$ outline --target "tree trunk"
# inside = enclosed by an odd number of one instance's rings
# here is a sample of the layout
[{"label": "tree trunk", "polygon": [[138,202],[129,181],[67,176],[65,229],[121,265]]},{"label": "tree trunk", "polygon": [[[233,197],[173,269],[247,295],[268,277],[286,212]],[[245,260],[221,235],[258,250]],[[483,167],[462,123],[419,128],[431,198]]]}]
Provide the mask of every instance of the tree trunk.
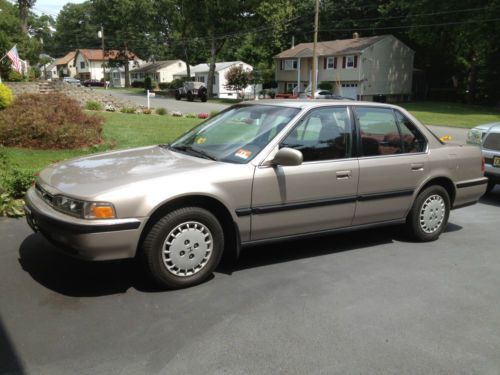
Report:
[{"label": "tree trunk", "polygon": [[20,22],[23,34],[27,34],[28,32],[28,27],[27,23],[28,19],[28,5],[26,1],[20,1],[18,2],[19,8],[19,14]]},{"label": "tree trunk", "polygon": [[124,48],[125,57],[124,64],[125,64],[124,68],[125,72],[125,87],[128,88],[130,87],[129,65],[129,53],[127,45],[125,43],[125,50]]},{"label": "tree trunk", "polygon": [[472,105],[475,101],[477,85],[477,63],[476,65],[477,60],[476,55],[473,53],[470,60],[470,69],[468,79],[468,84],[467,103]]},{"label": "tree trunk", "polygon": [[215,72],[216,54],[217,54],[216,43],[214,35],[212,33],[211,44],[211,53],[209,71],[207,82],[207,94],[209,98],[213,96],[213,88]]},{"label": "tree trunk", "polygon": [[185,38],[183,38],[183,43],[185,59],[187,75],[189,81],[190,79],[190,69],[188,51],[187,42]]}]

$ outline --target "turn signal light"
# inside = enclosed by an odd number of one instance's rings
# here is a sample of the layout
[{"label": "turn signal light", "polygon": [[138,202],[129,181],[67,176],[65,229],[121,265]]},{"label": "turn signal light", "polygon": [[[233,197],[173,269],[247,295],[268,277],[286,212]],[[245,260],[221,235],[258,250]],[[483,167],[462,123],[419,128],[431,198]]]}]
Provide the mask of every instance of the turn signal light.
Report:
[{"label": "turn signal light", "polygon": [[106,219],[115,218],[115,215],[113,207],[111,205],[105,204],[91,203],[89,207],[88,213],[88,217],[90,218],[101,219]]}]

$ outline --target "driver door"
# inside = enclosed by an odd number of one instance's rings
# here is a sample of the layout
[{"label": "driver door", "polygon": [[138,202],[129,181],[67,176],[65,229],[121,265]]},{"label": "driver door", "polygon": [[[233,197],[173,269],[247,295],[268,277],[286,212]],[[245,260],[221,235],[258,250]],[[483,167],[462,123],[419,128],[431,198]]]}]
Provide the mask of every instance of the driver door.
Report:
[{"label": "driver door", "polygon": [[303,164],[296,166],[260,166],[256,169],[252,192],[252,217],[251,240],[260,240],[335,229],[351,225],[355,210],[359,169],[357,158],[352,157],[353,134],[348,107],[332,107],[315,108],[305,116],[281,143],[279,147],[290,147],[302,152],[304,159]]}]

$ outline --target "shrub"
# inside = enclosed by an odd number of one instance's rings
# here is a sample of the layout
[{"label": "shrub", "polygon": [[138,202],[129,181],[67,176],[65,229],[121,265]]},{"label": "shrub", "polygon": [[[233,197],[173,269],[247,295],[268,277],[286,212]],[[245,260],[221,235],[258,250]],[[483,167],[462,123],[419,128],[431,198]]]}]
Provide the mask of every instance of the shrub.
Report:
[{"label": "shrub", "polygon": [[87,110],[90,110],[99,111],[103,109],[102,104],[98,102],[94,101],[88,101],[85,106]]},{"label": "shrub", "polygon": [[197,115],[193,113],[188,113],[190,114],[186,114],[185,117],[188,118],[197,118]]},{"label": "shrub", "polygon": [[136,108],[134,107],[124,107],[119,110],[123,113],[132,114],[136,113]]},{"label": "shrub", "polygon": [[162,107],[156,109],[156,114],[161,115],[166,115],[167,111],[165,108],[160,108]]},{"label": "shrub", "polygon": [[28,147],[38,149],[74,149],[102,143],[102,128],[103,118],[95,115],[88,115],[82,110],[77,101],[59,93],[49,94],[27,94],[21,95],[8,107],[0,113],[0,144],[12,147]]},{"label": "shrub", "polygon": [[210,116],[206,113],[200,113],[196,116],[201,119],[205,119],[209,117]]},{"label": "shrub", "polygon": [[148,115],[152,113],[153,112],[152,109],[144,108],[142,111],[142,113]]},{"label": "shrub", "polygon": [[14,198],[22,198],[25,194],[28,189],[33,183],[35,179],[35,170],[29,169],[18,169],[10,168],[3,172],[1,177],[2,181],[2,190],[7,193]]},{"label": "shrub", "polygon": [[0,193],[0,216],[19,217],[24,215],[23,207],[25,202],[21,199],[15,199],[11,197],[8,193]]},{"label": "shrub", "polygon": [[219,111],[211,111],[209,117],[213,117],[218,115],[219,113]]},{"label": "shrub", "polygon": [[171,88],[170,85],[170,83],[162,82],[158,84],[159,88],[162,90],[166,90]]},{"label": "shrub", "polygon": [[273,91],[269,91],[268,94],[271,99],[274,99],[276,95],[277,94]]},{"label": "shrub", "polygon": [[144,81],[144,87],[146,90],[150,90],[151,91],[153,87],[151,78],[150,77],[146,77]]},{"label": "shrub", "polygon": [[323,81],[318,84],[318,88],[321,90],[325,90],[330,91],[333,89],[333,84],[331,82],[325,81]]},{"label": "shrub", "polygon": [[24,76],[20,73],[14,70],[10,70],[10,72],[9,72],[6,80],[12,82],[19,82],[24,81]]},{"label": "shrub", "polygon": [[131,85],[134,88],[143,88],[144,86],[144,82],[142,81],[133,81]]},{"label": "shrub", "polygon": [[11,104],[13,100],[12,92],[9,87],[1,83],[0,84],[0,110],[1,110],[5,108]]}]

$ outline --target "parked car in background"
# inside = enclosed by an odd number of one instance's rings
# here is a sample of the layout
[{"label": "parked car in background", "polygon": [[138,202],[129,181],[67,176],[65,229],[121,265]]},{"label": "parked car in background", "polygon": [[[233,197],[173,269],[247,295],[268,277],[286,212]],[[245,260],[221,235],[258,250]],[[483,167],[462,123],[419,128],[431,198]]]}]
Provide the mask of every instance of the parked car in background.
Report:
[{"label": "parked car in background", "polygon": [[[315,92],[314,99],[322,99],[343,100],[351,100],[353,99],[343,97],[339,95],[337,95],[330,91],[324,90],[320,90]],[[312,99],[312,95],[311,91],[309,91],[304,93],[306,98],[311,99]],[[302,98],[302,95],[298,97]]]},{"label": "parked car in background", "polygon": [[64,83],[69,84],[75,85],[77,86],[81,86],[81,81],[77,79],[70,77],[64,77],[63,80]]},{"label": "parked car in background", "polygon": [[467,143],[480,145],[485,162],[485,175],[489,180],[487,190],[487,192],[491,191],[496,184],[500,184],[500,122],[495,123],[491,123],[480,125],[469,130],[467,137]]},{"label": "parked car in background", "polygon": [[189,101],[194,101],[195,99],[199,99],[203,102],[206,102],[208,98],[207,93],[207,89],[204,84],[205,83],[200,82],[188,81],[189,82],[184,82],[182,86],[176,90],[175,95],[175,99],[178,100],[185,98]]},{"label": "parked car in background", "polygon": [[84,80],[83,85],[86,87],[104,87],[105,83],[103,81],[95,79]]},{"label": "parked car in background", "polygon": [[487,180],[483,175],[481,150],[477,146],[444,144],[404,109],[391,105],[351,101],[339,102],[295,101],[243,104],[233,106],[195,127],[170,144],[108,152],[56,163],[42,170],[26,196],[26,218],[33,229],[40,232],[69,255],[89,260],[104,260],[139,257],[159,285],[171,288],[191,286],[208,279],[224,254],[237,255],[242,247],[391,224],[405,224],[408,234],[417,241],[435,241],[446,227],[451,209],[475,203],[485,191]]}]

